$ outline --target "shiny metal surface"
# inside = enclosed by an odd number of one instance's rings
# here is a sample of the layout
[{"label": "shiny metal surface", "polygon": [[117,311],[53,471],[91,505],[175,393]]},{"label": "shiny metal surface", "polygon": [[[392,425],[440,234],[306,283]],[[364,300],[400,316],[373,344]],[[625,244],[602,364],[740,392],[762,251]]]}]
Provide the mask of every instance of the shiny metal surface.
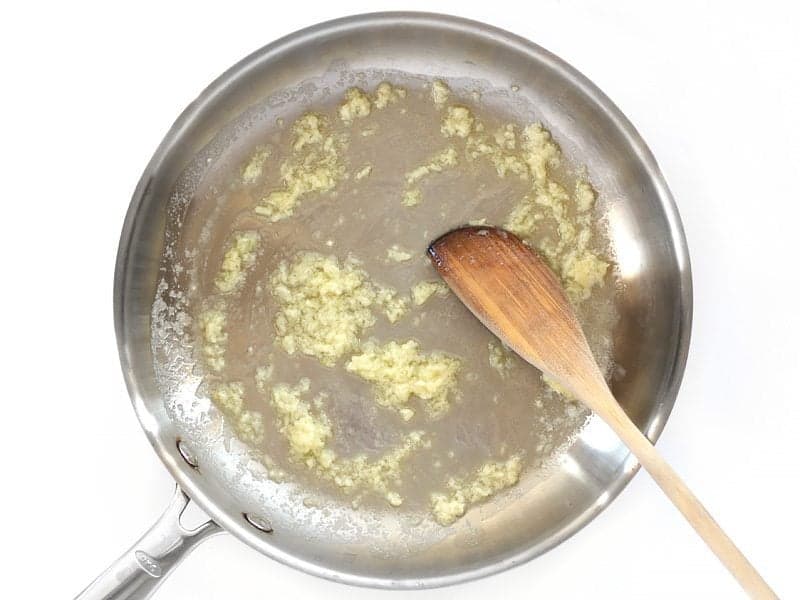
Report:
[{"label": "shiny metal surface", "polygon": [[[234,66],[204,91],[180,116],[149,163],[134,194],[121,236],[114,288],[116,329],[122,366],[134,408],[152,445],[183,490],[223,528],[266,555],[314,575],[352,584],[390,588],[414,588],[447,585],[501,571],[537,556],[571,536],[605,508],[631,478],[638,466],[627,450],[601,422],[592,420],[555,470],[519,492],[512,502],[489,506],[471,527],[458,528],[450,535],[410,540],[404,553],[394,546],[380,547],[367,522],[346,530],[336,523],[300,517],[280,502],[277,490],[262,482],[244,455],[220,435],[218,421],[208,417],[193,395],[197,382],[179,357],[169,366],[170,378],[157,377],[151,333],[151,312],[159,280],[167,221],[173,217],[175,188],[189,170],[202,177],[198,154],[213,162],[214,149],[250,109],[309,79],[369,69],[397,70],[425,75],[479,80],[497,88],[521,87],[519,93],[538,110],[567,154],[586,167],[605,201],[605,218],[623,284],[616,299],[620,320],[615,335],[615,361],[625,367],[626,375],[613,382],[613,390],[633,420],[653,440],[660,434],[675,400],[687,354],[691,321],[691,274],[684,235],[672,197],[650,151],[625,117],[590,81],[550,53],[519,37],[481,24],[450,17],[416,13],[386,13],[344,18],[300,31],[263,48]],[[269,524],[269,531],[253,525],[248,513]],[[198,464],[195,469],[182,457],[188,454]]]},{"label": "shiny metal surface", "polygon": [[192,530],[185,529],[180,522],[181,515],[187,507],[189,499],[177,485],[176,490],[170,503],[162,515],[140,539],[82,592],[77,596],[75,600],[128,600],[149,598],[166,578],[195,547],[210,536],[222,532],[215,523],[209,521]]}]

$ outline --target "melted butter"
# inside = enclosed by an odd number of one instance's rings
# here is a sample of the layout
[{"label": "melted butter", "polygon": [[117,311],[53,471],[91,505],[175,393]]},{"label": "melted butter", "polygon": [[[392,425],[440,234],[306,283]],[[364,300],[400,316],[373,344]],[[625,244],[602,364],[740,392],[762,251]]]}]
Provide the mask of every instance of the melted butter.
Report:
[{"label": "melted butter", "polygon": [[192,220],[208,232],[186,255],[207,257],[194,282],[200,356],[207,371],[207,392],[242,440],[259,450],[272,478],[295,481],[333,499],[344,493],[360,506],[374,498],[393,510],[428,511],[439,524],[453,524],[471,505],[486,501],[518,481],[526,464],[542,462],[578,429],[586,413],[544,389],[539,372],[516,358],[471,317],[421,257],[431,238],[466,222],[503,224],[542,252],[558,274],[585,323],[594,351],[607,361],[610,339],[608,268],[594,218],[596,193],[585,177],[569,183],[558,144],[542,123],[515,123],[472,105],[440,81],[418,90],[382,82],[373,88],[351,88],[331,106],[320,105],[253,143],[232,172],[214,183],[221,209],[216,213],[197,213]]}]

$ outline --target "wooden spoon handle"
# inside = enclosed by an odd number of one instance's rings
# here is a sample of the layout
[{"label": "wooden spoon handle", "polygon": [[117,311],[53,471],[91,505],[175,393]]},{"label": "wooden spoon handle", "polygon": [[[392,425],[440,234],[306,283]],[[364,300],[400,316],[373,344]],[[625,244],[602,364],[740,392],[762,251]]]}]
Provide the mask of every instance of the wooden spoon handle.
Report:
[{"label": "wooden spoon handle", "polygon": [[697,498],[671,467],[661,456],[651,443],[631,421],[608,390],[607,397],[598,402],[599,398],[595,398],[591,404],[595,410],[617,434],[705,542],[750,596],[759,599],[778,599],[776,594],[717,523]]}]

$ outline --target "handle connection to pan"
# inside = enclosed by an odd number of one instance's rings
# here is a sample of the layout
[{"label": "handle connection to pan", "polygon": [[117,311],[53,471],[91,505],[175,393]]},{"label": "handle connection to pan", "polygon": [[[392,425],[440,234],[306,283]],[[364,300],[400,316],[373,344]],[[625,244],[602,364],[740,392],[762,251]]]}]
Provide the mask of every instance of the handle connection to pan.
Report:
[{"label": "handle connection to pan", "polygon": [[216,523],[210,520],[192,530],[185,529],[179,521],[190,500],[180,487],[176,485],[175,493],[168,507],[151,528],[124,554],[111,565],[81,593],[77,596],[75,600],[143,600],[150,597],[169,574],[197,545],[209,537],[223,531]]}]

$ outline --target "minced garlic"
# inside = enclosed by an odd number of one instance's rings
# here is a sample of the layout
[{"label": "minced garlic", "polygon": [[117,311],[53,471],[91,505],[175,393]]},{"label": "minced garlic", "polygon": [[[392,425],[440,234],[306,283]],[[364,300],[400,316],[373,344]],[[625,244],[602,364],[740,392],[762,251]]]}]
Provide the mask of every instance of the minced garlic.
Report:
[{"label": "minced garlic", "polygon": [[416,206],[421,203],[422,198],[421,195],[421,190],[418,188],[411,188],[404,191],[401,202],[405,207],[411,207]]},{"label": "minced garlic", "polygon": [[259,146],[242,169],[242,181],[247,184],[252,183],[260,177],[263,171],[263,167],[267,159],[271,156],[272,150],[270,146]]},{"label": "minced garlic", "polygon": [[426,411],[433,418],[439,417],[449,409],[450,405],[448,397],[456,392],[456,376],[461,367],[461,360],[440,352],[425,354],[420,352],[419,344],[414,339],[401,344],[393,341],[381,346],[369,342],[363,345],[360,353],[352,356],[345,366],[346,370],[359,376],[374,384],[376,392],[376,400],[380,405],[398,410],[405,408],[413,395],[425,402]]},{"label": "minced garlic", "polygon": [[395,244],[387,249],[387,260],[394,262],[404,262],[413,259],[413,254],[401,248],[396,244]]},{"label": "minced garlic", "polygon": [[358,181],[370,175],[373,169],[372,165],[367,164],[355,172],[354,179]]},{"label": "minced garlic", "polygon": [[411,291],[411,297],[414,304],[418,306],[423,304],[435,294],[438,296],[445,296],[449,293],[449,289],[447,285],[441,281],[422,281],[414,285]]},{"label": "minced garlic", "polygon": [[[519,201],[507,218],[504,227],[530,243],[545,224],[551,224],[556,235],[539,241],[536,246],[560,277],[568,297],[575,303],[583,301],[589,297],[593,288],[603,283],[608,267],[607,263],[590,250],[589,245],[592,235],[590,219],[586,213],[592,208],[597,194],[586,181],[578,180],[573,197],[558,183],[550,179],[549,170],[560,165],[561,152],[548,131],[538,122],[524,128],[519,144],[514,129],[507,126],[498,131],[493,141],[484,135],[470,135],[465,146],[470,158],[489,157],[501,176],[510,171],[532,181],[531,192]],[[519,154],[511,151],[518,146],[522,146]]]},{"label": "minced garlic", "polygon": [[549,168],[555,168],[560,164],[561,154],[559,147],[552,140],[551,134],[538,122],[527,126],[524,130],[522,143],[523,155],[535,180],[542,181],[547,178]]},{"label": "minced garlic", "polygon": [[489,365],[499,373],[501,377],[505,378],[513,367],[515,363],[515,355],[506,345],[501,342],[492,340],[488,344],[488,359]]},{"label": "minced garlic", "polygon": [[588,182],[580,180],[576,183],[575,190],[575,198],[576,210],[580,213],[584,213],[592,208],[596,199],[596,192]]},{"label": "minced garlic", "polygon": [[409,301],[407,297],[400,295],[394,290],[388,287],[378,286],[376,297],[376,303],[383,311],[390,323],[395,323],[406,314],[409,308]]},{"label": "minced garlic", "polygon": [[609,264],[589,251],[579,255],[574,252],[569,252],[562,262],[563,276],[566,281],[566,291],[568,296],[575,301],[585,300],[590,296],[592,288],[603,284]]},{"label": "minced garlic", "polygon": [[292,457],[301,462],[323,479],[330,480],[347,492],[365,488],[382,495],[391,506],[396,507],[402,505],[403,497],[389,487],[401,484],[401,471],[403,462],[412,452],[425,445],[422,432],[414,431],[408,434],[401,445],[375,460],[371,460],[362,455],[351,458],[341,458],[327,446],[333,432],[327,417],[321,409],[314,411],[310,402],[302,397],[310,390],[310,381],[302,378],[296,387],[280,384],[274,387],[270,397],[279,419],[279,431],[287,440]]},{"label": "minced garlic", "polygon": [[213,371],[221,371],[225,365],[225,348],[228,338],[225,328],[226,326],[226,316],[221,310],[215,309],[209,309],[200,314],[199,321],[203,341],[202,352],[209,369]]},{"label": "minced garlic", "polygon": [[435,105],[441,108],[448,102],[451,92],[449,87],[441,80],[434,80],[431,87],[431,97]]},{"label": "minced garlic", "polygon": [[340,357],[351,352],[358,346],[362,331],[376,322],[372,307],[380,308],[392,324],[408,312],[409,300],[391,288],[373,283],[354,259],[341,262],[334,256],[325,256],[311,252],[303,252],[296,255],[291,263],[282,261],[270,278],[272,295],[276,298],[279,309],[275,319],[277,341],[288,354],[300,353],[315,357],[327,366],[333,366]]},{"label": "minced garlic", "polygon": [[436,493],[431,495],[431,503],[433,516],[438,523],[444,526],[450,525],[464,515],[469,505],[483,501],[500,491],[514,485],[518,482],[522,468],[522,462],[520,456],[515,456],[504,462],[489,462],[480,467],[474,475],[468,479],[452,479],[448,482],[449,494]]},{"label": "minced garlic", "polygon": [[275,321],[278,342],[289,355],[297,352],[316,357],[325,365],[332,366],[340,357],[356,348],[362,331],[375,323],[375,318],[370,308],[377,298],[377,292],[368,279],[367,274],[352,261],[341,263],[334,257],[310,253],[301,253],[290,263],[283,261],[271,277],[272,293],[278,303],[279,309]]},{"label": "minced garlic", "polygon": [[374,107],[377,109],[385,109],[388,105],[393,104],[406,97],[406,90],[400,87],[393,86],[388,82],[384,81],[379,84],[376,89],[374,95]]},{"label": "minced garlic", "polygon": [[[492,162],[499,176],[504,177],[510,172],[524,179],[532,178],[536,182],[543,183],[547,180],[549,168],[555,168],[560,164],[561,152],[549,133],[538,121],[524,128],[519,142],[513,123],[500,128],[492,137],[477,132],[467,137],[466,152],[470,158],[486,157]],[[521,146],[521,151],[518,155],[515,150]],[[443,134],[449,137],[443,125]]]},{"label": "minced garlic", "polygon": [[571,199],[567,191],[556,182],[546,181],[535,186],[532,195],[522,199],[512,211],[505,223],[505,228],[524,239],[531,239],[547,218],[553,222],[558,236],[556,240],[546,239],[537,246],[560,276],[568,297],[574,302],[581,302],[589,297],[593,288],[602,285],[609,265],[588,248],[591,237],[591,227],[588,218],[570,219],[570,204],[580,212],[588,211],[594,201],[594,192],[586,182],[580,181],[576,184],[575,200]]},{"label": "minced garlic", "polygon": [[414,168],[406,173],[405,177],[407,186],[403,194],[401,202],[404,206],[411,207],[418,205],[422,199],[421,190],[415,186],[420,180],[433,173],[440,173],[446,169],[454,167],[458,165],[458,156],[454,147],[448,147],[435,154],[425,163]]},{"label": "minced garlic", "polygon": [[504,150],[512,151],[516,149],[517,145],[517,137],[515,128],[513,124],[509,123],[504,126],[499,128],[494,134],[495,142],[498,146]]},{"label": "minced garlic", "polygon": [[233,421],[233,425],[239,439],[249,444],[257,444],[263,441],[264,431],[263,417],[260,413],[244,408],[244,385],[239,382],[232,382],[219,384],[213,387],[210,395],[212,400],[219,409]]},{"label": "minced garlic", "polygon": [[221,267],[215,279],[215,285],[218,291],[224,294],[230,293],[240,286],[246,275],[246,270],[255,264],[257,250],[260,239],[259,233],[252,231],[243,231],[235,233],[229,248],[224,255]]},{"label": "minced garlic", "polygon": [[574,396],[563,386],[554,379],[544,374],[542,374],[541,378],[544,383],[555,392],[563,397],[568,400],[574,400]]},{"label": "minced garlic", "polygon": [[359,88],[355,87],[348,89],[345,93],[345,101],[339,106],[339,118],[348,125],[356,119],[368,116],[371,112],[372,104],[367,94]]},{"label": "minced garlic", "polygon": [[311,404],[300,397],[310,390],[310,379],[302,378],[297,386],[292,387],[280,384],[272,388],[272,402],[280,418],[279,431],[286,437],[291,452],[296,459],[301,460],[309,467],[319,465],[325,468],[329,467],[335,455],[332,451],[326,448],[327,442],[331,435],[331,426],[325,414],[314,416],[311,411]]},{"label": "minced garlic", "polygon": [[267,384],[271,379],[274,371],[274,365],[268,365],[266,366],[260,366],[256,369],[255,378],[256,385],[257,389],[261,392],[265,392]]},{"label": "minced garlic", "polygon": [[403,502],[403,498],[399,493],[390,491],[386,494],[386,498],[388,502],[391,506],[396,507],[400,506]]},{"label": "minced garlic", "polygon": [[292,130],[294,138],[293,145],[293,149],[295,153],[302,151],[307,146],[315,146],[322,145],[325,139],[323,130],[327,128],[327,120],[321,115],[314,113],[306,113],[297,120],[292,126]]},{"label": "minced garlic", "polygon": [[509,174],[513,174],[524,180],[530,179],[530,169],[523,156],[516,152],[519,144],[516,130],[513,124],[507,124],[496,131],[493,137],[481,132],[482,128],[481,124],[477,123],[472,134],[467,137],[465,149],[467,156],[472,159],[484,158],[490,161],[495,168],[498,175],[502,178]]},{"label": "minced garlic", "polygon": [[515,175],[524,180],[529,178],[529,170],[527,165],[523,159],[511,152],[505,151],[500,147],[489,141],[487,136],[480,134],[478,135],[472,135],[467,138],[466,149],[467,155],[473,159],[484,157],[490,161],[495,168],[498,175],[502,178],[509,174]]},{"label": "minced garlic", "polygon": [[331,191],[345,175],[345,169],[340,158],[340,151],[344,144],[343,139],[339,136],[325,134],[327,123],[323,116],[309,113],[299,119],[293,126],[294,142],[292,155],[280,166],[283,188],[268,193],[255,208],[255,212],[273,222],[292,216],[299,199],[312,192],[322,193]]},{"label": "minced garlic", "polygon": [[466,138],[471,132],[475,120],[470,110],[463,106],[448,106],[445,117],[442,122],[441,129],[442,134],[446,137],[456,137]]},{"label": "minced garlic", "polygon": [[433,156],[424,164],[417,167],[406,173],[406,181],[409,185],[417,182],[431,173],[441,173],[445,168],[457,166],[458,162],[458,158],[455,148],[448,147]]}]

